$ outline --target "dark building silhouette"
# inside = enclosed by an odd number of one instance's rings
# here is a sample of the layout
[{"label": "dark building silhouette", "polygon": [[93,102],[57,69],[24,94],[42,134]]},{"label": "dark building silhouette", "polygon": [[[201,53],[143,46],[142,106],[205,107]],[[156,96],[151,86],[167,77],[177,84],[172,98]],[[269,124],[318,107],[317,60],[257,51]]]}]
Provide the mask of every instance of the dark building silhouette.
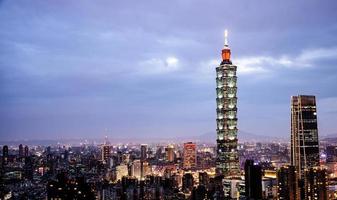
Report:
[{"label": "dark building silhouette", "polygon": [[147,158],[147,144],[142,144],[141,147],[141,156],[140,156],[142,161],[146,160]]},{"label": "dark building silhouette", "polygon": [[262,170],[260,165],[254,164],[254,161],[252,160],[246,160],[245,165],[245,193],[246,199],[251,200],[255,200],[262,199]]},{"label": "dark building silhouette", "polygon": [[207,186],[209,182],[209,177],[207,173],[208,172],[199,172],[199,185],[202,185]]},{"label": "dark building silhouette", "polygon": [[8,151],[8,147],[9,146],[5,145],[3,147],[3,157],[2,155],[3,162],[2,160],[3,165],[6,165],[8,161],[8,155],[9,155]]},{"label": "dark building silhouette", "polygon": [[78,177],[74,179],[69,179],[65,173],[61,173],[57,175],[57,179],[55,180],[49,181],[47,185],[47,199],[49,200],[60,199],[64,200],[71,199],[83,200],[86,199],[95,199],[95,196],[91,189],[90,185],[86,183],[85,179],[82,177]]},{"label": "dark building silhouette", "polygon": [[191,173],[188,173],[184,174],[184,175],[182,179],[182,190],[185,191],[192,191],[194,184],[194,179]]},{"label": "dark building silhouette", "polygon": [[194,187],[192,191],[190,199],[193,200],[202,200],[206,199],[207,191],[206,186],[202,185],[197,186],[199,187]]},{"label": "dark building silhouette", "polygon": [[294,166],[284,166],[279,169],[277,173],[278,189],[278,199],[283,200],[299,200],[300,198],[300,191],[298,185],[298,178],[297,173]]},{"label": "dark building silhouette", "polygon": [[29,155],[29,147],[26,145],[24,148],[24,157],[28,157]]},{"label": "dark building silhouette", "polygon": [[34,170],[32,158],[30,157],[26,157],[25,160],[24,170],[24,174],[25,178],[30,180],[33,179],[33,174]]},{"label": "dark building silhouette", "polygon": [[24,149],[22,144],[20,144],[19,147],[19,156],[21,159],[24,155]]},{"label": "dark building silhouette", "polygon": [[337,162],[337,146],[327,146],[326,151],[326,156],[327,154],[326,161],[328,163],[330,163]]},{"label": "dark building silhouette", "polygon": [[305,172],[305,179],[306,177],[305,186],[305,199],[328,200],[327,191],[327,173],[325,169],[311,168]]}]

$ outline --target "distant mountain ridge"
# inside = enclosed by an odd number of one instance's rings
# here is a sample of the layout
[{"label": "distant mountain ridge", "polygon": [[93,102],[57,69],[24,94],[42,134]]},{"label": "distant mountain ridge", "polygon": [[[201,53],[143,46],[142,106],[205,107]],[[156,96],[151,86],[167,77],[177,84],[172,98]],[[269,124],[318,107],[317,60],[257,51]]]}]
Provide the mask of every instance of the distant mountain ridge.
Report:
[{"label": "distant mountain ridge", "polygon": [[[122,138],[118,138],[110,136],[109,139],[112,144],[124,143],[179,143],[191,141],[195,142],[216,143],[216,132],[208,132],[198,136],[187,136],[167,138],[163,137],[152,137],[134,138],[128,137]],[[99,144],[103,143],[104,138],[85,138],[81,139],[69,139],[31,140],[18,140],[0,141],[0,145],[17,145],[21,144],[30,145],[56,145],[59,143],[62,145],[66,144],[75,145],[79,145],[83,143],[92,144]],[[251,133],[243,131],[238,131],[238,137],[239,143],[248,142],[290,142],[290,135],[285,137],[280,137],[261,135]],[[337,141],[337,133],[335,134],[329,134],[320,136],[321,141]]]},{"label": "distant mountain ridge", "polygon": [[[243,142],[270,142],[272,141],[285,142],[289,141],[289,137],[284,137],[284,138],[272,136],[260,135],[247,132],[243,131],[239,131],[238,134],[238,140],[240,143]],[[216,141],[216,133],[214,133],[208,132],[210,133],[206,133],[200,136],[200,140],[205,141]]]}]

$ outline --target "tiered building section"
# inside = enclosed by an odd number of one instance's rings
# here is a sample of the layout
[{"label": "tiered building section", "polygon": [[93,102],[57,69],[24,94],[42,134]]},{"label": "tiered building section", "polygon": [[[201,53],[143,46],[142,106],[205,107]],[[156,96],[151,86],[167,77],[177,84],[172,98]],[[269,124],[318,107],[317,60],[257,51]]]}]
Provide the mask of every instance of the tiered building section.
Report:
[{"label": "tiered building section", "polygon": [[238,176],[240,172],[239,160],[237,147],[238,143],[237,134],[238,131],[237,126],[237,78],[236,74],[237,70],[237,66],[233,65],[230,59],[231,53],[227,40],[227,31],[225,31],[225,45],[222,51],[222,61],[220,65],[216,68],[216,75],[217,73],[216,82],[217,85],[216,90],[217,96],[216,100],[217,104],[217,155],[216,166],[217,174],[222,175],[226,177],[231,176]]}]

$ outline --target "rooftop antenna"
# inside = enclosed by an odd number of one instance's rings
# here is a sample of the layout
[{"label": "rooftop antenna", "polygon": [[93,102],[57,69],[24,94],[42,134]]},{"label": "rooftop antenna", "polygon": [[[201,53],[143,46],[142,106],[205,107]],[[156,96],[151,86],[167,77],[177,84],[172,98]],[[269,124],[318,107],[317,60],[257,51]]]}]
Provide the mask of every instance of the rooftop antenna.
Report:
[{"label": "rooftop antenna", "polygon": [[224,32],[225,42],[225,46],[228,46],[228,32],[226,28]]}]

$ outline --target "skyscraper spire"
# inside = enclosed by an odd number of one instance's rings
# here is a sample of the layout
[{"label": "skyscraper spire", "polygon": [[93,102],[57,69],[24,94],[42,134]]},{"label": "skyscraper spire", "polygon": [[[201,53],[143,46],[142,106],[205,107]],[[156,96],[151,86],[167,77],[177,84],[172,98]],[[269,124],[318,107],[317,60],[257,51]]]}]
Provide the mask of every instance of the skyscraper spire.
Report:
[{"label": "skyscraper spire", "polygon": [[231,53],[230,49],[228,45],[228,33],[227,28],[224,32],[224,33],[225,40],[224,47],[222,50],[222,59],[223,61],[221,62],[225,63],[229,63],[227,64],[231,63],[230,61],[230,57]]},{"label": "skyscraper spire", "polygon": [[226,28],[224,32],[225,41],[224,46],[227,47],[228,45],[228,31]]}]

